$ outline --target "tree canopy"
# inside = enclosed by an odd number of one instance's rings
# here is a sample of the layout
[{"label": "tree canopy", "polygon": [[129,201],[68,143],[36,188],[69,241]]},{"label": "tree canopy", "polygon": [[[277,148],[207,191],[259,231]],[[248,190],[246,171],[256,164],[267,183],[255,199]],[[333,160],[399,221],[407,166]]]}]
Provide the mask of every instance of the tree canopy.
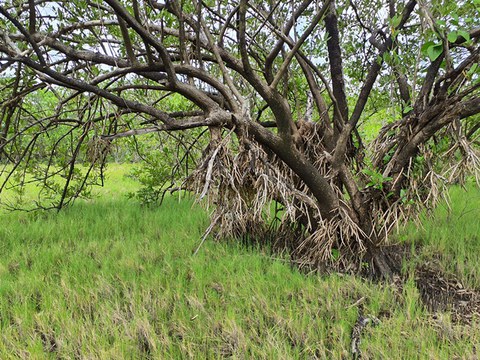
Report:
[{"label": "tree canopy", "polygon": [[480,35],[480,1],[299,1],[186,1],[121,0],[91,1],[5,0],[0,7],[0,91],[2,95],[0,115],[0,156],[5,168],[2,189],[14,180],[21,184],[35,180],[44,186],[37,206],[61,208],[92,182],[102,181],[104,164],[117,139],[133,136],[139,143],[145,134],[167,134],[176,148],[175,156],[164,156],[172,161],[172,187],[187,188],[212,205],[212,223],[208,230],[219,236],[269,239],[278,245],[287,246],[301,264],[319,268],[333,264],[358,267],[364,254],[375,270],[387,276],[394,270],[380,248],[393,227],[416,211],[419,204],[430,205],[442,192],[439,185],[463,179],[465,172],[478,172],[480,165],[478,150],[480,99],[479,39]]}]

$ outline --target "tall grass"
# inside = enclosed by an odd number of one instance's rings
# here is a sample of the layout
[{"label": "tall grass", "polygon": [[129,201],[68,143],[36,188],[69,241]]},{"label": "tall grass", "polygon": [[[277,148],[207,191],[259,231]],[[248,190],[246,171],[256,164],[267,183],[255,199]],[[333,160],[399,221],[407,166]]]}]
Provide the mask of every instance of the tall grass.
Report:
[{"label": "tall grass", "polygon": [[422,245],[420,260],[433,262],[448,273],[457,274],[471,287],[480,288],[480,269],[479,265],[480,255],[480,190],[472,181],[464,188],[457,186],[451,187],[449,193],[449,203],[443,202],[433,211],[422,215],[420,223],[410,223],[401,234],[402,239]]},{"label": "tall grass", "polygon": [[[168,197],[161,208],[143,207],[127,199],[125,194],[134,189],[135,183],[124,177],[124,168],[114,166],[106,189],[93,201],[82,201],[59,213],[0,213],[0,359],[146,359],[211,359],[229,357],[240,359],[340,359],[349,357],[351,330],[358,316],[359,306],[366,313],[379,317],[382,323],[365,331],[361,347],[366,358],[412,359],[417,358],[433,359],[476,358],[475,346],[480,343],[480,327],[474,323],[471,327],[452,325],[447,314],[433,318],[421,305],[413,279],[399,292],[387,284],[375,284],[350,276],[333,275],[323,276],[301,274],[284,259],[275,259],[257,249],[247,249],[237,245],[207,241],[196,256],[192,256],[208,223],[206,214],[187,198]],[[425,221],[423,230],[413,228],[401,236],[417,239],[453,258],[460,252],[460,244],[448,244],[448,236],[426,235],[443,226],[449,215],[451,220],[444,232],[453,232],[465,248],[465,268],[476,274],[469,279],[478,286],[477,269],[479,243],[472,238],[479,224],[472,224],[464,204],[472,205],[475,188],[465,195],[453,189],[453,213],[440,208],[436,218]],[[453,224],[466,218],[463,228]]]}]

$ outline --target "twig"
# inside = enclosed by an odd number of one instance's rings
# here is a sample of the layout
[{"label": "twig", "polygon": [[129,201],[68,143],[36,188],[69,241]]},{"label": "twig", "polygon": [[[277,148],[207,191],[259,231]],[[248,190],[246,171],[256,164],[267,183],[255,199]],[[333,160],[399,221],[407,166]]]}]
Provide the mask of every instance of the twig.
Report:
[{"label": "twig", "polygon": [[361,340],[360,336],[365,327],[370,323],[373,323],[374,326],[379,324],[380,320],[374,316],[370,315],[370,317],[364,317],[359,310],[359,315],[357,320],[352,330],[352,337],[351,346],[352,358],[355,360],[361,358],[361,352],[359,347]]},{"label": "twig", "polygon": [[211,223],[210,225],[205,232],[201,239],[201,242],[193,253],[193,256],[195,256],[198,252],[208,236],[216,224],[219,219],[221,215],[219,214]]}]

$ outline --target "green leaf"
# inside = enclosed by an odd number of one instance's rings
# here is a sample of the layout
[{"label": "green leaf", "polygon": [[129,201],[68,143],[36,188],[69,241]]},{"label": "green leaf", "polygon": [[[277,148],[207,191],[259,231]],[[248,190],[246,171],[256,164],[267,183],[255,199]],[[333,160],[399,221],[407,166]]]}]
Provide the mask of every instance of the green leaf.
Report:
[{"label": "green leaf", "polygon": [[331,253],[333,260],[337,261],[340,257],[340,253],[338,249],[333,248],[331,251]]},{"label": "green leaf", "polygon": [[432,41],[427,41],[429,42],[424,43],[421,48],[421,50],[422,54],[427,55],[427,49],[436,44]]},{"label": "green leaf", "polygon": [[450,32],[447,36],[448,41],[452,43],[456,42],[456,41],[458,37],[458,35],[456,31],[452,31],[454,32]]},{"label": "green leaf", "polygon": [[476,71],[478,67],[478,63],[474,63],[468,71],[467,74],[470,76],[472,76]]},{"label": "green leaf", "polygon": [[454,25],[458,26],[459,22],[459,15],[455,13],[454,13],[450,15],[452,16],[451,24],[452,23]]},{"label": "green leaf", "polygon": [[428,57],[429,57],[431,61],[435,61],[443,52],[443,45],[441,44],[437,44],[429,47],[427,50]]},{"label": "green leaf", "polygon": [[396,28],[397,27],[399,26],[401,21],[402,17],[398,15],[395,15],[391,20],[391,25]]},{"label": "green leaf", "polygon": [[458,30],[458,35],[465,39],[466,42],[470,42],[471,38],[470,39],[470,35],[467,31],[463,30]]}]

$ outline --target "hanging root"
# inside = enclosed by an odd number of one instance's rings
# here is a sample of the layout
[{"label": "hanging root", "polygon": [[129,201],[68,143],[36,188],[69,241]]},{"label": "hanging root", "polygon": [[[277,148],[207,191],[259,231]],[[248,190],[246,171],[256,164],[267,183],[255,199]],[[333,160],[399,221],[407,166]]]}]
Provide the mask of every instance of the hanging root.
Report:
[{"label": "hanging root", "polygon": [[111,150],[111,142],[100,137],[93,137],[87,144],[87,151],[86,155],[87,159],[90,163],[103,163]]},{"label": "hanging root", "polygon": [[[233,238],[268,246],[280,251],[288,250],[292,258],[299,266],[318,269],[330,265],[350,262],[353,257],[338,254],[356,253],[365,251],[361,231],[349,215],[347,206],[343,206],[335,217],[327,220],[322,218],[317,201],[303,182],[276,156],[253,141],[243,138],[238,139],[230,132],[220,140],[216,139],[205,153],[202,165],[187,179],[186,186],[200,197],[208,208],[212,209],[211,218],[215,220],[215,226],[208,228],[217,239]],[[314,123],[308,124],[302,131],[306,153],[315,158],[315,164],[327,178],[331,177],[324,150],[313,137],[318,136]]]},{"label": "hanging root", "polygon": [[[340,207],[334,217],[327,219],[323,218],[318,207],[318,201],[299,177],[274,154],[250,138],[248,134],[238,135],[232,130],[222,136],[218,131],[204,154],[201,164],[186,181],[186,188],[195,192],[211,212],[214,223],[207,231],[219,239],[240,239],[247,243],[267,245],[281,251],[287,249],[294,263],[309,270],[333,268],[346,271],[362,271],[365,263],[374,276],[391,277],[396,267],[380,248],[388,243],[388,236],[393,229],[413,218],[425,208],[431,209],[438,200],[447,196],[446,185],[456,179],[464,179],[466,172],[473,170],[477,177],[480,167],[478,151],[471,147],[463,136],[458,138],[442,157],[434,156],[433,144],[424,145],[419,150],[417,160],[412,160],[406,172],[401,196],[393,199],[387,188],[365,186],[361,191],[368,204],[368,224],[361,223],[345,198],[344,189],[338,187],[338,178],[333,172],[321,140],[321,133],[314,122],[299,122],[300,141],[297,145],[300,149],[330,183],[340,200]],[[462,161],[452,161],[458,152],[462,153]],[[358,177],[366,176],[359,171]]]},{"label": "hanging root", "polygon": [[[419,227],[423,225],[419,216],[424,210],[431,211],[442,200],[449,204],[449,195],[448,186],[454,184],[464,185],[466,180],[470,176],[474,177],[478,186],[480,186],[480,152],[473,140],[469,140],[462,130],[462,124],[458,122],[453,122],[434,138],[419,147],[415,158],[411,158],[402,179],[393,179],[392,183],[403,181],[400,197],[393,200],[388,192],[370,188],[365,191],[365,197],[371,198],[371,212],[376,220],[374,238],[388,240],[388,236],[394,228],[398,228],[413,219]],[[402,128],[402,122],[386,125],[380,135],[371,145],[368,151],[372,154],[386,154],[389,148],[391,153],[395,148],[393,132],[399,132]],[[381,163],[383,159],[374,159],[374,163]]]}]

